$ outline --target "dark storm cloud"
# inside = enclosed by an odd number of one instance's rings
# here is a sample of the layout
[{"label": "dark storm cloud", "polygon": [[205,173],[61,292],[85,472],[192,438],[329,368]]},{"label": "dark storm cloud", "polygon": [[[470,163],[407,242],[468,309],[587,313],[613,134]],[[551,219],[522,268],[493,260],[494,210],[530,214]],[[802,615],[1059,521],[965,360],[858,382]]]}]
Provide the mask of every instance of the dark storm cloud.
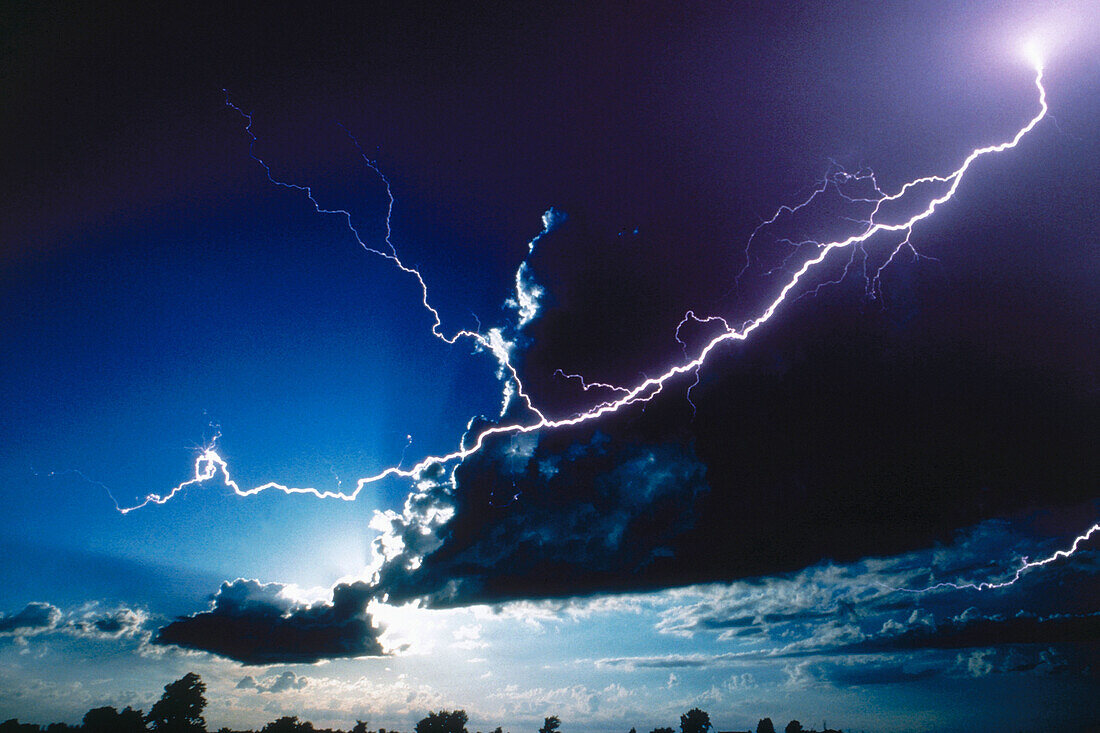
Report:
[{"label": "dark storm cloud", "polygon": [[[1092,500],[1100,456],[1092,447],[1100,431],[1100,393],[1082,393],[1073,379],[1005,362],[993,354],[926,332],[933,325],[912,313],[913,303],[838,323],[828,293],[799,311],[799,317],[758,333],[751,348],[715,355],[693,392],[694,412],[680,385],[650,404],[601,419],[597,430],[587,426],[513,438],[495,437],[456,469],[452,482],[440,471],[433,492],[416,500],[446,504],[448,517],[432,510],[423,523],[407,511],[398,530],[406,550],[389,554],[379,576],[380,591],[397,600],[421,597],[438,606],[660,588],[788,573],[826,561],[853,562],[869,556],[891,556],[951,541],[958,531],[997,516],[1015,516],[1038,507],[1080,504]],[[553,373],[542,349],[549,342],[558,358],[570,348],[566,334],[554,335],[555,312],[550,308],[532,328],[532,352],[523,356],[527,373]],[[759,622],[808,621],[839,611],[829,609],[774,609]],[[960,556],[950,569],[957,577],[988,572],[989,557],[974,551],[969,570]],[[915,566],[907,585],[921,583]],[[577,228],[570,226],[555,234],[567,238]],[[1080,527],[1066,522],[1065,537]],[[530,389],[550,388],[536,379]]]},{"label": "dark storm cloud", "polygon": [[[671,443],[617,443],[597,431],[571,443],[548,438],[497,441],[457,469],[453,483],[440,474],[436,485],[421,489],[411,497],[402,516],[388,515],[390,529],[375,546],[387,558],[378,575],[379,589],[395,601],[425,596],[436,606],[578,595],[595,591],[659,585],[683,539],[696,525],[695,508],[707,489],[703,467],[683,444]],[[393,545],[403,548],[399,553],[388,553]]]},{"label": "dark storm cloud", "polygon": [[1052,647],[1041,651],[1033,657],[1029,658],[1022,653],[1011,651],[1006,656],[1000,671],[1010,673],[1026,673],[1034,671],[1045,674],[1057,675],[1071,671],[1072,665],[1062,653]]},{"label": "dark storm cloud", "polygon": [[[1006,653],[1028,647],[1091,644],[1100,641],[1100,614],[1064,615],[1041,617],[1021,612],[1013,616],[985,615],[972,608],[957,616],[936,621],[927,613],[914,611],[904,623],[888,618],[877,632],[863,630],[857,626],[829,623],[813,628],[801,639],[758,652],[760,656],[779,658],[822,657],[868,657],[883,656],[893,659],[906,659],[918,654],[962,650],[980,650],[973,659],[980,661],[987,654]],[[1002,671],[1027,671],[1022,669],[1009,669],[1012,665],[1006,662]],[[785,634],[772,634],[771,639],[781,642]],[[1035,661],[1029,669],[1040,663]]]},{"label": "dark storm cloud", "polygon": [[247,664],[308,663],[323,659],[380,655],[384,653],[378,637],[382,630],[375,626],[365,607],[374,594],[365,583],[341,584],[334,587],[332,602],[309,605],[298,604],[282,595],[283,585],[276,583],[262,584],[254,580],[239,579],[223,583],[213,600],[211,610],[178,619],[158,630],[154,643],[205,651]]},{"label": "dark storm cloud", "polygon": [[957,681],[961,678],[980,678],[1003,674],[1064,675],[1094,676],[1095,655],[1082,654],[1074,650],[1069,658],[1055,648],[1037,650],[1011,647],[1007,649],[982,648],[950,656],[939,651],[917,654],[909,652],[884,655],[833,658],[818,660],[805,660],[787,668],[789,687],[803,687],[813,684],[825,684],[838,688],[845,688],[914,683],[941,678]]},{"label": "dark storm cloud", "polygon": [[23,609],[15,613],[0,615],[0,635],[20,636],[43,632],[55,628],[63,616],[58,608],[48,603],[40,602],[30,602]]},{"label": "dark storm cloud", "polygon": [[901,663],[885,662],[861,663],[854,664],[834,663],[823,663],[809,664],[798,667],[792,675],[792,679],[805,682],[811,680],[839,687],[859,687],[871,685],[882,685],[912,683],[939,677],[945,673],[944,665],[928,666],[914,668]]},{"label": "dark storm cloud", "polygon": [[[912,627],[925,628],[958,615],[959,594],[942,589],[934,593],[898,592],[898,588],[917,589],[942,581],[967,582],[1009,579],[1018,557],[1030,552],[1032,558],[1046,557],[1067,545],[1066,538],[1035,536],[1036,526],[1060,526],[1064,520],[1046,511],[1011,522],[1000,520],[986,522],[958,534],[951,543],[887,558],[867,559],[848,564],[822,563],[795,573],[698,587],[683,595],[681,602],[660,612],[659,632],[688,638],[698,634],[716,634],[719,641],[760,634],[777,640],[815,636],[817,630],[854,624],[871,636],[883,630],[895,635]],[[965,602],[974,606],[970,617],[1010,618],[1025,609],[1035,616],[1084,615],[1095,611],[1095,589],[1100,575],[1099,554],[1084,547],[1071,561],[1059,562],[1024,574],[1014,586],[987,593],[967,592]],[[1096,507],[1089,502],[1065,512],[1066,517],[1095,515]]]},{"label": "dark storm cloud", "polygon": [[110,616],[96,619],[91,623],[95,629],[104,633],[115,633],[119,632],[124,628],[123,621],[119,616]]},{"label": "dark storm cloud", "polygon": [[[683,547],[682,534],[694,532],[693,523],[683,521],[690,501],[700,502],[708,493],[698,466],[680,446],[617,446],[600,432],[585,441],[548,451],[545,440],[512,441],[492,464],[507,468],[495,481],[476,487],[487,510],[476,522],[463,515],[463,466],[455,482],[437,466],[425,472],[401,512],[377,514],[373,526],[384,531],[374,546],[382,561],[373,585],[356,584],[363,603],[372,596],[398,603],[418,596],[439,607],[535,597],[545,599],[621,588],[624,584],[653,585],[644,575],[659,563],[676,560],[666,549]],[[906,594],[890,588],[920,586],[933,571],[936,578],[959,578],[980,569],[983,577],[1006,570],[998,564],[990,568],[989,557],[1011,557],[1016,548],[1057,547],[1059,538],[1047,538],[1042,545],[1008,522],[993,520],[961,533],[950,546],[842,565],[824,563],[796,573],[697,587],[661,612],[657,630],[671,635],[718,634],[719,640],[750,642],[755,651],[716,657],[681,657],[609,661],[634,667],[705,667],[744,658],[885,654],[1029,643],[1053,644],[1094,633],[1085,590],[1097,577],[1092,554],[1084,550],[1079,560],[1025,576],[1017,588],[973,598],[981,607],[956,618],[951,594]],[[274,632],[253,636],[248,652],[219,642],[224,630],[197,639],[183,635],[259,623],[266,629],[300,626],[306,613],[280,594],[282,585],[237,580],[220,590],[213,610],[175,623],[159,639],[259,663],[350,656],[356,648],[330,644],[288,653],[285,639]],[[514,478],[536,472],[545,486],[531,501],[509,496]],[[1057,602],[1028,601],[1027,607],[1048,609],[1040,616],[1017,616],[1022,598],[1057,597]],[[1085,595],[1053,594],[1052,588],[1079,587]],[[458,547],[460,539],[467,547],[445,558],[440,548]]]},{"label": "dark storm cloud", "polygon": [[[886,664],[882,677],[894,681],[906,681],[913,672],[912,665],[948,660],[943,652],[958,652],[952,664],[952,673],[975,677],[997,672],[1027,672],[1060,673],[1072,667],[1058,649],[1073,649],[1074,669],[1090,673],[1098,660],[1093,650],[1100,639],[1100,613],[1040,617],[1020,612],[1013,616],[985,615],[972,608],[959,615],[936,622],[929,614],[915,611],[904,624],[888,619],[877,633],[865,633],[853,627],[842,628],[819,628],[804,639],[760,652],[758,656],[780,658],[826,657],[850,670],[829,677],[850,684],[873,684],[879,673],[865,673],[863,667]],[[920,674],[932,674],[925,668]]]},{"label": "dark storm cloud", "polygon": [[1100,614],[1050,616],[1044,618],[1022,613],[1008,618],[997,616],[988,617],[979,615],[971,610],[957,617],[935,624],[917,624],[905,629],[896,628],[877,636],[847,647],[847,651],[859,652],[896,651],[928,649],[958,649],[1025,644],[1037,645],[1094,643],[1100,641]]},{"label": "dark storm cloud", "polygon": [[[985,613],[974,607],[962,613],[937,619],[933,613],[919,606],[898,619],[892,612],[868,611],[857,616],[845,613],[820,622],[744,625],[746,616],[739,617],[736,626],[710,630],[697,621],[702,609],[714,609],[726,602],[749,606],[759,600],[746,597],[745,583],[694,589],[688,593],[704,599],[697,603],[682,603],[669,607],[657,629],[684,637],[692,632],[722,630],[719,640],[733,640],[750,631],[753,637],[732,651],[715,654],[673,654],[597,659],[596,667],[620,667],[628,669],[712,668],[782,659],[825,659],[825,664],[884,666],[883,677],[897,681],[921,679],[925,672],[910,678],[915,663],[923,669],[934,662],[942,672],[953,664],[956,673],[974,676],[991,672],[1059,672],[1070,668],[1061,651],[1073,647],[1094,648],[1100,639],[1100,613],[1038,615],[1020,612],[1009,615]],[[814,588],[806,583],[777,580],[766,584],[765,596],[777,595],[780,601],[793,595],[808,595],[807,604],[813,604]],[[1090,654],[1074,652],[1073,669],[1092,669],[1100,660]],[[859,685],[858,672],[843,672],[829,677]],[[837,583],[830,591],[843,592],[843,583]],[[809,661],[791,669],[808,669]]]}]

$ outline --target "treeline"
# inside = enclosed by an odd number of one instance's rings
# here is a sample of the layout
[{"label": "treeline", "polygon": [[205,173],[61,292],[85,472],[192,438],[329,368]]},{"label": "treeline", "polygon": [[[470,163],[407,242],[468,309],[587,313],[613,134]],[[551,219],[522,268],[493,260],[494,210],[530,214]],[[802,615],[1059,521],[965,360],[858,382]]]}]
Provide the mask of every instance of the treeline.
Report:
[{"label": "treeline", "polygon": [[[206,687],[197,673],[189,673],[183,677],[165,686],[163,695],[147,713],[128,707],[121,711],[109,706],[93,708],[84,715],[81,725],[73,726],[62,723],[53,723],[44,727],[11,719],[0,724],[0,733],[191,733],[208,733],[202,713],[207,704],[205,696]],[[342,729],[316,728],[310,721],[301,721],[295,716],[284,716],[263,726],[258,733],[397,733],[382,728],[370,732],[366,722],[359,720],[349,732]],[[430,712],[415,725],[415,733],[469,733],[466,727],[468,716],[464,710]],[[680,733],[710,733],[714,730],[707,712],[695,708],[680,716]],[[560,733],[561,720],[557,716],[546,717],[538,733]],[[758,722],[755,733],[777,733],[771,718],[764,718]],[[790,721],[783,733],[818,733],[810,729],[804,729],[798,721]],[[654,728],[650,733],[677,733],[670,727]],[[237,731],[222,727],[216,733],[257,733],[253,731]],[[490,733],[505,733],[500,726]],[[822,733],[843,733],[826,728]],[[628,733],[638,733],[634,727]]]}]

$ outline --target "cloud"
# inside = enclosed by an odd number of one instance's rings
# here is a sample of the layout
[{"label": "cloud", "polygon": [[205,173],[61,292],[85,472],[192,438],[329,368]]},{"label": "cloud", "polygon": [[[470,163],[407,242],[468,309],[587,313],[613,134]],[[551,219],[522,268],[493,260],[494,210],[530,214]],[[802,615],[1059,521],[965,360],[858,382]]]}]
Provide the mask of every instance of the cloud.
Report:
[{"label": "cloud", "polygon": [[988,676],[995,669],[990,659],[996,652],[991,649],[973,650],[965,655],[960,654],[956,659],[956,666],[967,676],[973,678],[979,678]]},{"label": "cloud", "polygon": [[47,602],[36,601],[29,603],[19,612],[8,614],[0,614],[0,639],[12,639],[19,644],[26,644],[28,637],[36,636],[67,637],[71,639],[87,641],[136,641],[140,652],[145,655],[149,650],[147,644],[151,635],[149,625],[150,619],[146,610],[129,608],[121,606],[103,607],[98,601],[91,601],[74,610],[63,610]]},{"label": "cloud", "polygon": [[366,719],[417,720],[428,710],[454,706],[454,701],[445,697],[431,687],[409,679],[406,674],[394,676],[377,671],[361,676],[289,676],[286,671],[276,674],[242,677],[236,684],[237,695],[235,704],[241,709],[251,709],[268,720],[275,716],[294,715],[303,719],[342,720]]},{"label": "cloud", "polygon": [[[1065,541],[1049,528],[1076,518],[1064,515],[1037,535],[1027,519],[986,521],[955,535],[954,541],[877,559],[866,557],[801,566],[824,551],[832,540],[807,525],[804,506],[784,505],[800,531],[786,534],[772,498],[766,501],[750,492],[718,492],[712,486],[712,471],[688,433],[668,440],[667,407],[654,402],[643,414],[609,420],[598,430],[589,428],[487,438],[483,449],[452,469],[432,464],[421,472],[401,511],[376,512],[370,526],[379,532],[372,545],[376,562],[354,592],[333,590],[358,599],[339,614],[327,602],[308,606],[292,601],[279,584],[245,586],[245,580],[223,585],[210,609],[164,627],[157,642],[208,651],[252,664],[270,664],[380,654],[383,648],[364,605],[372,598],[391,605],[417,601],[433,609],[485,604],[538,625],[587,606],[577,599],[629,598],[618,594],[683,587],[682,601],[659,608],[659,631],[676,635],[715,634],[718,640],[746,644],[791,657],[844,648],[846,653],[869,653],[876,645],[912,643],[925,631],[903,623],[918,605],[926,614],[948,604],[947,594],[908,595],[891,589],[921,586],[940,579],[995,579],[1024,554],[1037,556]],[[1035,592],[1035,584],[1097,575],[1091,552],[1082,552],[1080,562],[1062,563],[1024,577],[1030,607],[1048,616],[1055,610],[1077,610],[1082,598]],[[987,615],[1016,613],[1006,605],[1023,592],[1010,589],[978,600]],[[848,555],[868,537],[850,525],[841,543]],[[744,579],[703,587],[690,584],[718,576]],[[472,650],[485,642],[466,637],[453,643]],[[474,435],[492,423],[474,421],[469,430]],[[792,564],[797,572],[777,573]]]},{"label": "cloud", "polygon": [[544,715],[549,709],[564,719],[574,719],[603,720],[621,718],[631,703],[635,693],[616,683],[612,683],[602,688],[576,684],[555,688],[524,688],[515,684],[508,684],[498,691],[491,692],[486,696],[488,700],[499,701],[502,714],[510,716],[529,716]]},{"label": "cloud", "polygon": [[1017,644],[1073,644],[1094,643],[1100,641],[1100,613],[1080,615],[1057,615],[1044,618],[1022,613],[1008,618],[998,616],[984,617],[969,610],[956,617],[933,625],[916,624],[899,631],[888,629],[885,633],[842,648],[847,651],[860,652],[893,651],[931,649],[956,649],[1003,646]]},{"label": "cloud", "polygon": [[[440,471],[422,480],[401,513],[378,514],[373,525],[384,533],[375,543],[376,554],[384,559],[375,576],[380,592],[397,602],[420,597],[437,607],[592,594],[602,590],[622,590],[635,586],[660,586],[675,554],[674,546],[694,527],[692,508],[707,491],[703,467],[682,444],[614,444],[599,432],[574,441],[499,439],[458,467],[451,478]],[[518,499],[499,506],[497,500],[519,495]],[[512,486],[519,482],[529,487],[520,493]]]},{"label": "cloud", "polygon": [[265,678],[259,681],[254,677],[249,675],[242,678],[235,687],[239,689],[251,689],[261,693],[278,693],[290,690],[300,690],[309,685],[310,679],[303,676],[298,676],[289,669],[276,676]]},{"label": "cloud", "polygon": [[258,683],[254,677],[250,675],[247,675],[238,682],[235,687],[237,689],[259,689]]},{"label": "cloud", "polygon": [[443,541],[436,534],[454,516],[455,508],[452,483],[440,465],[428,466],[422,473],[415,490],[408,495],[401,514],[392,511],[376,512],[369,526],[381,533],[372,543],[373,552],[379,564],[374,574],[374,584],[378,586],[381,600],[387,601],[391,595],[400,600],[418,597],[418,593],[411,588],[425,556],[439,548]]},{"label": "cloud", "polygon": [[729,653],[707,654],[698,653],[688,654],[672,654],[645,656],[619,657],[601,658],[594,663],[597,668],[619,667],[632,670],[645,669],[709,668],[723,666],[743,661],[747,658],[759,656],[757,652],[727,652]]},{"label": "cloud", "polygon": [[333,589],[332,603],[301,604],[283,595],[284,585],[276,583],[263,584],[255,580],[238,579],[224,582],[212,601],[210,610],[178,619],[157,631],[154,643],[205,651],[247,664],[309,663],[334,658],[384,655],[384,651],[378,639],[383,630],[376,627],[366,608],[374,593],[366,583],[339,584]]},{"label": "cloud", "polygon": [[[712,653],[676,653],[642,656],[606,657],[592,661],[596,669],[651,670],[701,669],[707,670],[765,664],[784,659],[804,659],[808,661],[787,667],[789,673],[803,681],[814,680],[853,686],[917,681],[942,674],[974,678],[996,673],[1036,671],[1052,675],[1071,670],[1086,672],[1096,666],[1095,655],[1073,653],[1068,660],[1062,652],[1100,642],[1100,614],[1037,616],[1020,613],[1011,617],[983,615],[974,609],[937,622],[929,612],[916,608],[903,622],[878,614],[857,624],[837,620],[770,630],[750,642],[741,642],[740,650]],[[879,631],[866,630],[874,623]]]},{"label": "cloud", "polygon": [[144,610],[121,607],[102,611],[94,604],[68,622],[68,627],[77,635],[98,638],[120,638],[126,636],[134,636],[148,633],[147,627],[150,619]]},{"label": "cloud", "polygon": [[529,243],[528,257],[520,264],[515,276],[515,296],[506,300],[506,306],[515,310],[518,317],[516,329],[521,330],[531,322],[538,315],[544,290],[534,279],[529,264],[529,260],[541,238],[563,224],[568,217],[563,211],[550,207],[542,216],[543,229]]},{"label": "cloud", "polygon": [[[1009,516],[1034,506],[1034,486],[1053,487],[1043,497],[1054,505],[1093,500],[1095,489],[1087,480],[1100,466],[1085,431],[1066,426],[1100,424],[1100,397],[1080,395],[1041,373],[1007,367],[984,353],[950,344],[929,351],[926,341],[898,339],[890,314],[880,321],[844,325],[826,312],[814,312],[758,339],[754,348],[714,371],[692,393],[697,411],[682,397],[686,384],[669,385],[661,398],[592,423],[520,436],[494,435],[450,474],[440,468],[412,493],[405,512],[383,514],[385,561],[378,574],[379,591],[399,601],[419,598],[436,607],[647,590],[790,573],[825,562],[847,563],[934,548],[986,517]],[[521,356],[530,393],[555,395],[576,387],[537,377],[582,356],[575,326],[554,336],[562,315],[555,310],[527,326],[532,347]],[[901,587],[929,579],[989,573],[987,554],[962,555],[893,574]],[[708,622],[736,629],[812,619],[778,607],[754,620],[715,617]],[[419,512],[423,501],[446,507],[447,516]],[[589,406],[595,392],[557,402]],[[517,405],[501,422],[529,421]],[[581,299],[606,298],[611,281]],[[475,436],[493,423],[475,419],[469,433]],[[560,292],[565,313],[574,295]],[[844,613],[835,607],[802,612]],[[1051,459],[1031,461],[1041,448]],[[1009,405],[1003,394],[1022,395]],[[543,364],[550,353],[560,361]]]},{"label": "cloud", "polygon": [[937,650],[928,650],[919,654],[912,652],[850,656],[835,656],[819,660],[808,659],[786,667],[787,687],[802,688],[817,684],[827,684],[834,687],[859,687],[916,683],[937,678],[978,679],[1000,674],[1025,673],[1055,675],[1071,672],[1091,676],[1096,656],[1074,653],[1075,661],[1068,660],[1058,649],[1051,648],[1033,651],[1026,648],[1008,647],[971,649],[952,657]]},{"label": "cloud", "polygon": [[40,633],[56,628],[62,617],[61,611],[56,607],[46,602],[30,602],[23,609],[13,614],[6,614],[0,615],[0,635],[20,637]]},{"label": "cloud", "polygon": [[485,648],[489,646],[487,642],[481,639],[482,626],[478,625],[463,625],[454,631],[453,636],[455,640],[450,646],[457,649],[471,650]]},{"label": "cloud", "polygon": [[946,672],[942,664],[931,664],[916,665],[891,661],[840,660],[817,662],[806,661],[786,668],[788,677],[787,686],[796,689],[823,684],[835,687],[858,687],[913,683],[940,677]]},{"label": "cloud", "polygon": [[[810,318],[791,333],[761,343],[693,391],[697,412],[670,387],[668,396],[592,424],[522,435],[495,435],[458,466],[428,465],[400,510],[375,513],[375,563],[363,581],[333,589],[333,604],[297,605],[278,592],[224,584],[211,608],[163,627],[157,640],[261,665],[383,653],[366,601],[400,604],[416,600],[431,608],[510,604],[535,625],[563,609],[531,603],[715,584],[716,590],[660,611],[659,631],[675,635],[714,634],[722,641],[764,648],[795,657],[837,648],[853,654],[881,648],[950,648],[994,646],[1027,635],[1023,620],[960,630],[940,624],[934,632],[903,623],[916,607],[941,611],[949,594],[918,596],[894,592],[947,579],[982,580],[1003,578],[1021,555],[1039,556],[1079,530],[1080,515],[1056,514],[1038,531],[1021,518],[978,521],[1032,506],[1032,486],[1052,486],[1052,502],[1091,502],[1094,488],[1078,478],[1095,474],[1096,452],[1088,450],[1087,431],[1066,431],[1065,425],[1097,425],[1099,399],[1066,394],[1062,386],[956,348],[927,353],[905,342],[884,350],[876,325],[869,333]],[[1081,552],[1079,558],[1023,576],[1030,610],[1046,618],[1057,612],[1079,613],[1087,595],[1036,592],[1041,583],[1098,572],[1094,552]],[[1010,589],[978,600],[984,615],[1012,618],[1024,591]],[[525,376],[539,371],[539,340],[552,325],[542,318],[528,325],[532,348],[523,354]],[[836,338],[788,348],[825,323]],[[1043,472],[1023,458],[1041,450],[1052,456]],[[468,438],[494,425],[479,418],[470,424]],[[501,421],[525,420],[517,400]],[[1005,393],[1022,395],[1006,415]],[[1040,628],[1037,644],[1049,637],[1057,623]],[[548,385],[536,379],[527,386],[540,393]],[[889,406],[869,415],[865,404]],[[476,647],[476,639],[456,639],[456,643]]]},{"label": "cloud", "polygon": [[724,684],[725,688],[730,691],[735,691],[744,690],[756,687],[757,683],[755,676],[750,673],[745,673],[737,674],[735,673],[728,678]]}]

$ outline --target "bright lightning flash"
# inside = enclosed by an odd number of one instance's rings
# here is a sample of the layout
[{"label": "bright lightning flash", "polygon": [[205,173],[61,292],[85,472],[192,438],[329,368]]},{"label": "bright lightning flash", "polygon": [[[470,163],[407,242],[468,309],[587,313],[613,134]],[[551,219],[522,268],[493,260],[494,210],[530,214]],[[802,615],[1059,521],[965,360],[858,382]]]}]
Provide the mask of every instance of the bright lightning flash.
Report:
[{"label": "bright lightning flash", "polygon": [[1041,72],[1044,67],[1044,55],[1042,50],[1042,46],[1038,39],[1032,38],[1024,43],[1023,48],[1023,53],[1025,57],[1032,66]]},{"label": "bright lightning flash", "polygon": [[[138,505],[118,508],[123,515],[151,504],[164,504],[186,488],[208,482],[220,475],[224,484],[242,498],[273,489],[289,494],[308,494],[319,497],[354,501],[366,485],[391,477],[415,479],[432,464],[457,464],[481,450],[488,439],[498,435],[531,433],[578,425],[655,398],[670,382],[685,374],[695,375],[715,350],[728,342],[745,341],[785,304],[830,283],[820,283],[807,291],[805,282],[835,252],[847,249],[851,253],[845,276],[856,257],[873,240],[892,239],[891,252],[873,273],[866,271],[869,297],[876,296],[880,274],[903,249],[917,253],[909,241],[913,228],[953,197],[972,164],[980,158],[1011,149],[1047,115],[1048,108],[1043,80],[1043,62],[1037,42],[1029,42],[1023,50],[1035,71],[1034,84],[1038,93],[1039,111],[1007,141],[974,149],[955,170],[946,175],[929,175],[909,181],[893,193],[882,192],[870,171],[831,173],[801,204],[780,207],[772,218],[762,222],[750,238],[749,247],[759,231],[806,206],[831,187],[848,201],[868,206],[870,212],[858,222],[859,232],[835,241],[790,243],[797,251],[807,246],[817,251],[791,272],[776,296],[754,317],[735,328],[720,316],[701,317],[689,311],[675,333],[685,353],[682,361],[632,386],[611,385],[558,371],[560,376],[579,381],[584,392],[594,389],[613,395],[581,412],[562,417],[549,417],[533,405],[510,358],[515,342],[508,339],[503,328],[460,330],[449,336],[442,331],[440,314],[430,303],[427,284],[418,270],[403,263],[392,243],[390,221],[395,200],[388,180],[351,137],[363,159],[385,184],[388,201],[384,246],[376,249],[362,240],[349,211],[326,209],[316,200],[310,187],[276,179],[270,166],[256,155],[252,117],[226,98],[226,104],[247,120],[245,130],[250,138],[249,155],[263,168],[272,184],[303,193],[318,213],[342,217],[355,240],[365,251],[390,261],[397,269],[416,280],[421,292],[421,304],[433,318],[431,333],[450,345],[461,339],[472,341],[478,349],[491,353],[496,360],[504,398],[503,417],[513,396],[520,397],[529,419],[484,428],[474,436],[464,435],[453,452],[426,457],[408,469],[399,464],[359,479],[352,493],[291,486],[270,482],[244,489],[232,478],[227,462],[216,449],[216,438],[196,456],[193,475],[165,494],[150,493]],[[1026,571],[1072,555],[1100,528],[1095,524],[1084,534],[1076,538],[1071,547],[1038,561],[1025,561],[1010,580],[996,583],[938,584],[927,589],[946,588],[985,590],[1005,587],[1016,582]],[[532,318],[537,308],[538,287],[529,279],[526,258],[516,272],[516,296],[508,302],[520,315],[514,333]],[[687,321],[720,325],[720,330],[692,356],[678,334]],[[900,221],[890,221],[883,208],[900,202],[910,203],[918,193],[936,185],[942,189],[917,212]],[[543,218],[544,229],[529,243],[528,257],[539,238],[554,226],[553,208]],[[849,186],[863,183],[872,193],[861,195],[846,193]]]}]

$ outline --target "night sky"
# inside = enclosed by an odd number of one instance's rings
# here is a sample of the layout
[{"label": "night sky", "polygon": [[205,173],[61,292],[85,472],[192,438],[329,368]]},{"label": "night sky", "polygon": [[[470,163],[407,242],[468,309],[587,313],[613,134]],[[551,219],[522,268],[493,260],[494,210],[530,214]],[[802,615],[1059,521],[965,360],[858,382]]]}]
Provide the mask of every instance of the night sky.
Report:
[{"label": "night sky", "polygon": [[[1008,582],[1020,565],[1066,549],[1100,519],[1100,45],[1097,7],[1080,3],[648,3],[254,6],[227,9],[6,3],[0,11],[0,115],[6,188],[0,199],[0,512],[0,719],[75,722],[97,705],[149,709],[166,683],[194,670],[208,683],[208,726],[258,727],[283,714],[348,728],[356,719],[407,732],[430,710],[465,708],[472,730],[532,730],[551,714],[569,731],[652,730],[699,706],[720,730],[749,729],[761,718],[880,731],[1091,730],[1100,683],[1100,532],[1006,587],[980,590],[929,586]],[[666,381],[660,394],[574,426],[495,434],[463,460],[426,461],[471,446],[485,429],[579,416],[625,393],[562,375],[629,389],[692,359],[722,330],[753,323],[822,244],[865,231],[876,199],[919,177],[952,174],[974,149],[1011,140],[1041,109],[1027,40],[1042,52],[1049,113],[1011,149],[977,158],[947,202],[911,229],[831,252],[747,339],[717,346],[699,369]],[[217,477],[123,514],[193,477],[205,450],[215,450],[242,491],[268,483],[351,495],[358,479],[395,466],[418,471],[365,484],[353,502],[271,489],[244,497]],[[947,189],[933,181],[881,206],[874,221],[904,222]],[[534,411],[487,344],[502,344]]]}]

